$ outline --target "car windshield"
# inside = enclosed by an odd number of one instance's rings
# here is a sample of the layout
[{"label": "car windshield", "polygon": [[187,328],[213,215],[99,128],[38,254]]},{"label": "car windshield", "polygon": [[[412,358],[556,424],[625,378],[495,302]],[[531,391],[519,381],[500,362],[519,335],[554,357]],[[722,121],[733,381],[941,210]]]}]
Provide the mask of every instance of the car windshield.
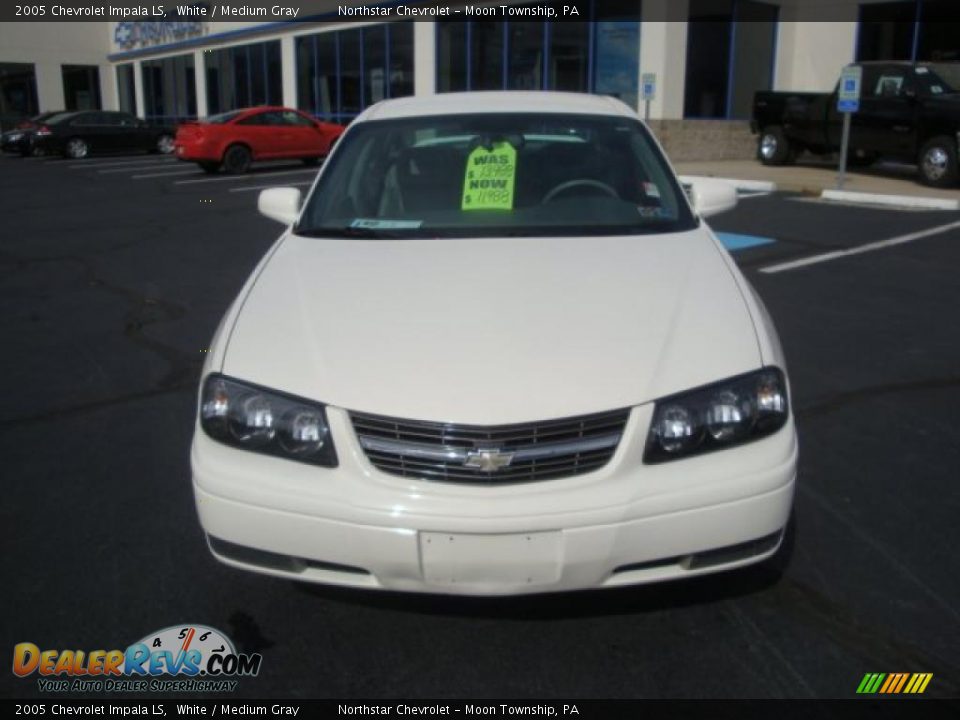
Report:
[{"label": "car windshield", "polygon": [[224,124],[229,122],[240,115],[243,111],[231,111],[223,113],[209,116],[203,119],[202,122],[210,124]]},{"label": "car windshield", "polygon": [[488,113],[369,121],[355,124],[345,135],[307,203],[296,233],[321,237],[446,237],[623,235],[674,232],[695,227],[695,222],[675,178],[646,129],[635,119],[601,115]]},{"label": "car windshield", "polygon": [[951,94],[960,92],[960,63],[945,63],[929,66],[929,71],[924,73],[925,66],[918,67],[916,71],[921,83],[929,94]]}]

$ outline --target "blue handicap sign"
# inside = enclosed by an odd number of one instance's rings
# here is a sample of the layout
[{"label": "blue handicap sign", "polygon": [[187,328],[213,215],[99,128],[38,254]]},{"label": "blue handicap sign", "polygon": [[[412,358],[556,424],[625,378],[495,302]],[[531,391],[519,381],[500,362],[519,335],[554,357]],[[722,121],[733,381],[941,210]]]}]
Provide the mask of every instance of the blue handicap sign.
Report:
[{"label": "blue handicap sign", "polygon": [[838,112],[847,113],[857,112],[859,109],[859,100],[855,99],[840,99],[838,102]]}]

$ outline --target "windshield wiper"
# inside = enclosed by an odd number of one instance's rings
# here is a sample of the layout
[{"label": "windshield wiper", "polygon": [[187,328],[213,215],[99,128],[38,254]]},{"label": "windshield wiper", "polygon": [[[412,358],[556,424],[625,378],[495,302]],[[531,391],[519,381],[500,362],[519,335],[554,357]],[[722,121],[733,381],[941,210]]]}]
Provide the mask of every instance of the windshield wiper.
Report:
[{"label": "windshield wiper", "polygon": [[315,228],[294,228],[294,234],[307,237],[378,239],[390,239],[410,237],[408,233],[389,230],[347,226],[338,228],[325,228],[321,227]]}]

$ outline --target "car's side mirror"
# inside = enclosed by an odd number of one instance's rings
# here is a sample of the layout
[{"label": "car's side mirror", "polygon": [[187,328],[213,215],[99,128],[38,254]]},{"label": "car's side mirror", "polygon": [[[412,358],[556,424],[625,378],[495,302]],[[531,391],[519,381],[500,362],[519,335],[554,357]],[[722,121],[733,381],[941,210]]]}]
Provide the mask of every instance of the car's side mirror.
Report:
[{"label": "car's side mirror", "polygon": [[734,208],[737,204],[737,191],[734,185],[726,181],[713,178],[696,177],[683,179],[684,188],[687,192],[694,209],[701,217],[705,218],[725,212]]},{"label": "car's side mirror", "polygon": [[299,214],[301,201],[301,190],[294,188],[279,187],[262,190],[258,198],[258,210],[264,216],[288,226],[293,224],[297,219]]}]

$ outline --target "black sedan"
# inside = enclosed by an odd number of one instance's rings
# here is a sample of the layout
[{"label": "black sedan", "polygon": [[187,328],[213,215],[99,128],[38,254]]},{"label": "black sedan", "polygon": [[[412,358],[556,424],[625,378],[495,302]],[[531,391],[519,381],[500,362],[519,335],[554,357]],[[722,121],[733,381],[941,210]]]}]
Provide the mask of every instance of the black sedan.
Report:
[{"label": "black sedan", "polygon": [[60,154],[73,159],[80,159],[94,153],[117,153],[141,151],[167,153],[172,151],[175,132],[174,127],[150,124],[128,113],[111,111],[77,111],[55,115],[33,131],[33,143],[43,152]]},{"label": "black sedan", "polygon": [[63,110],[42,113],[27,120],[20,122],[12,129],[2,133],[0,137],[0,151],[15,153],[25,156],[37,153],[33,143],[33,131],[53,116],[63,113]]}]

